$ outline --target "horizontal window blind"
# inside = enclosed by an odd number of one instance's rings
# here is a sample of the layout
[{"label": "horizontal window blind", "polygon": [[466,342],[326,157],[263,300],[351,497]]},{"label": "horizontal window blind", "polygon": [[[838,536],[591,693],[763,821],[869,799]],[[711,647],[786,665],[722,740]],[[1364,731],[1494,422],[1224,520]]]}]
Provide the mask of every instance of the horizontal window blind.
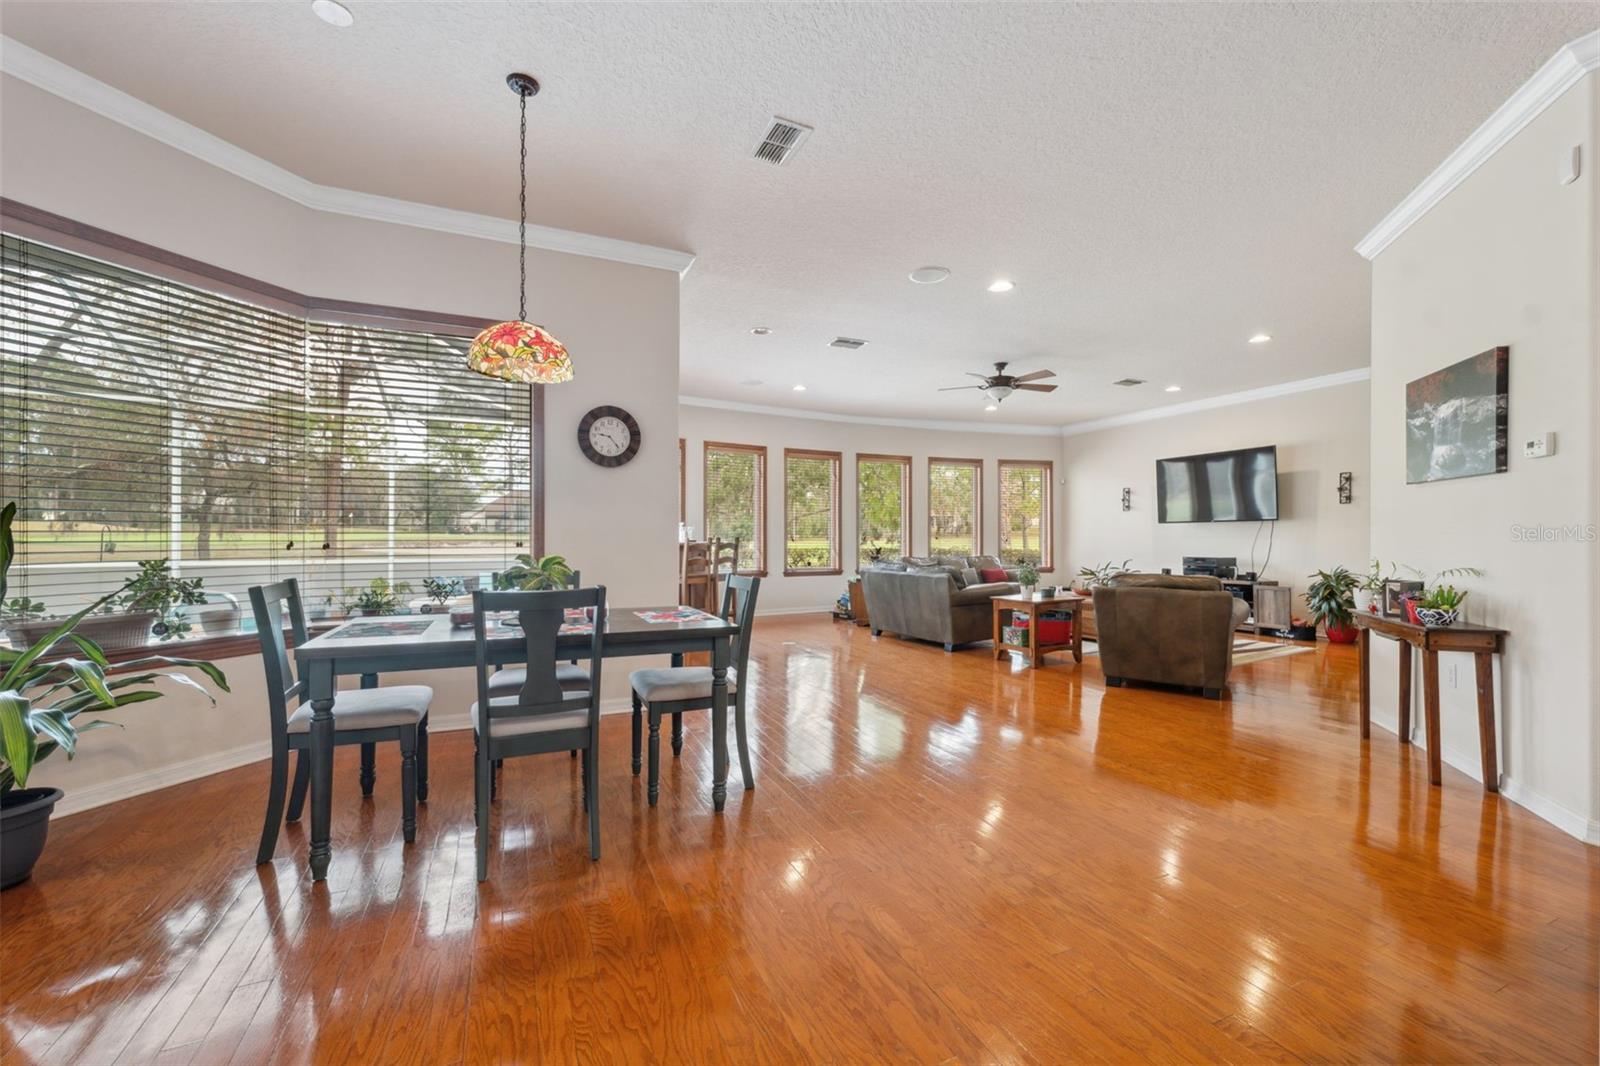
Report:
[{"label": "horizontal window blind", "polygon": [[909,456],[857,455],[857,568],[867,565],[873,553],[890,560],[910,554],[911,462]]},{"label": "horizontal window blind", "polygon": [[708,539],[740,540],[740,572],[760,574],[766,571],[766,448],[758,446],[707,442],[704,446],[704,492],[705,534]]},{"label": "horizontal window blind", "polygon": [[1051,496],[1052,464],[1047,461],[1023,461],[1001,460],[999,464],[1000,506],[1000,544],[1002,561],[1009,564],[1027,561],[1043,571],[1051,568]]},{"label": "horizontal window blind", "polygon": [[5,454],[0,498],[19,501],[18,550],[10,593],[43,601],[50,612],[69,612],[116,588],[146,559],[167,559],[181,577],[202,579],[206,593],[233,595],[246,610],[248,586],[296,575],[313,611],[341,603],[344,589],[380,578],[419,585],[423,577],[474,575],[500,569],[528,542],[532,395],[526,389],[466,372],[464,338],[318,323],[6,235],[0,262],[0,416]]},{"label": "horizontal window blind", "polygon": [[785,574],[840,573],[840,453],[789,449],[785,453],[785,520],[784,524]]},{"label": "horizontal window blind", "polygon": [[975,556],[981,553],[981,480],[982,460],[952,459],[929,459],[929,552],[934,555],[960,555]]}]

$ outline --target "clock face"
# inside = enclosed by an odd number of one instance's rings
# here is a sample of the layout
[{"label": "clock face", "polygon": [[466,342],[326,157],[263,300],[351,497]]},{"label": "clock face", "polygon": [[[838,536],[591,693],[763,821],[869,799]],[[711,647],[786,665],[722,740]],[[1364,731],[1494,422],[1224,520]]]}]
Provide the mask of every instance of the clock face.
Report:
[{"label": "clock face", "polygon": [[637,422],[626,410],[612,406],[601,406],[590,411],[582,420],[578,428],[578,443],[585,456],[598,465],[610,467],[619,466],[631,460],[638,452],[641,441],[641,433]]}]

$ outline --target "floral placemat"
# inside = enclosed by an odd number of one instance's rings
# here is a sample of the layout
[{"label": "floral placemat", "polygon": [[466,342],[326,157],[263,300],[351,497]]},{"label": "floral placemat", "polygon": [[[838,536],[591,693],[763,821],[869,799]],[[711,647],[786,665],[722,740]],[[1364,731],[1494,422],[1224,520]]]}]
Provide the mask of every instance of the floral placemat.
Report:
[{"label": "floral placemat", "polygon": [[671,609],[634,611],[635,615],[647,623],[659,623],[715,621],[717,616],[696,608],[688,607],[679,607]]}]

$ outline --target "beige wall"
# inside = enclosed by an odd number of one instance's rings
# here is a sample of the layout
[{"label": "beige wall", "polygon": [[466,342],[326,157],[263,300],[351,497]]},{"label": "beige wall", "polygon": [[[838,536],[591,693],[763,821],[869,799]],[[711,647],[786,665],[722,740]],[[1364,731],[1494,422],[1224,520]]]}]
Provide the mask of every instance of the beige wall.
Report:
[{"label": "beige wall", "polygon": [[1060,438],[1055,435],[1022,435],[961,432],[792,418],[685,405],[679,411],[680,433],[686,440],[687,521],[700,534],[704,532],[703,445],[706,440],[766,446],[768,450],[767,548],[770,574],[762,583],[759,602],[763,611],[828,610],[845,587],[845,576],[783,576],[781,572],[783,495],[782,464],[784,448],[808,448],[842,452],[842,539],[845,575],[855,574],[856,517],[855,496],[855,454],[862,453],[912,456],[912,544],[915,555],[928,549],[928,457],[983,459],[983,551],[993,553],[998,550],[998,459],[1046,459],[1055,463],[1055,483],[1052,487],[1054,546],[1060,575]]},{"label": "beige wall", "polygon": [[[1368,470],[1368,388],[1364,381],[1068,436],[1065,441],[1065,546],[1071,569],[1131,558],[1135,569],[1154,571],[1167,566],[1180,573],[1183,555],[1235,556],[1242,571],[1249,569],[1253,540],[1257,569],[1264,578],[1293,586],[1297,613],[1305,611],[1301,597],[1311,570],[1339,565],[1358,571],[1366,566],[1370,493]],[[1156,517],[1155,463],[1160,458],[1263,445],[1278,447],[1280,518],[1272,532],[1270,563],[1267,558],[1268,531],[1258,531],[1259,523],[1158,524]],[[1354,474],[1352,505],[1337,504],[1337,480],[1341,470]],[[1132,488],[1132,510],[1121,511],[1122,487]]]},{"label": "beige wall", "polygon": [[[516,311],[516,246],[314,212],[8,76],[0,80],[0,191],[4,196],[304,293],[496,319]],[[565,553],[591,580],[607,584],[612,604],[664,603],[675,597],[678,278],[673,272],[532,249],[528,258],[529,313],[560,336],[574,354],[576,381],[547,390],[547,540],[550,550]],[[38,779],[81,795],[67,804],[160,784],[260,756],[266,731],[259,660],[243,659],[226,664],[237,692],[213,709],[186,695],[124,712],[127,731],[100,731],[87,738],[75,763],[54,757]],[[637,459],[616,471],[600,469],[581,457],[575,428],[584,411],[600,403],[630,409],[642,427],[644,445]],[[435,714],[442,722],[463,713],[471,699],[467,672],[423,678],[436,687]],[[626,695],[625,671],[610,672],[607,699]]]},{"label": "beige wall", "polygon": [[[1575,834],[1600,842],[1597,656],[1599,648],[1596,524],[1600,461],[1594,421],[1599,413],[1600,261],[1597,257],[1597,197],[1594,173],[1600,76],[1592,74],[1569,90],[1377,257],[1373,264],[1372,353],[1373,553],[1429,569],[1463,565],[1482,567],[1486,576],[1469,580],[1468,620],[1505,627],[1512,634],[1497,674],[1504,793]],[[1413,379],[1500,344],[1510,346],[1510,459],[1507,473],[1421,485],[1405,484],[1403,418],[1405,384]],[[1475,778],[1480,775],[1471,663],[1466,656],[1445,655],[1442,698],[1443,758]],[[1385,642],[1375,642],[1375,719],[1395,729],[1394,650]],[[1574,145],[1584,145],[1584,174],[1575,184],[1558,186],[1556,160]],[[1520,439],[1547,430],[1557,435],[1556,455],[1532,461],[1521,457]],[[1522,530],[1541,528],[1553,539],[1530,539]]]}]

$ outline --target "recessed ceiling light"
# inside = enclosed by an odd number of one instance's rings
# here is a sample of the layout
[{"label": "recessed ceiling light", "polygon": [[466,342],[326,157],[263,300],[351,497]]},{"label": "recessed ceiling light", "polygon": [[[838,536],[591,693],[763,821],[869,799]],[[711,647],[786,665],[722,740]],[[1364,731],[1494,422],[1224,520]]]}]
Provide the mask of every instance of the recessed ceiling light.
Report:
[{"label": "recessed ceiling light", "polygon": [[799,392],[805,392],[807,387],[803,384],[796,384],[792,387],[792,391]]},{"label": "recessed ceiling light", "polygon": [[1248,342],[1252,344],[1262,344],[1270,342],[1272,338],[1269,334],[1263,333],[1257,333],[1249,338]]},{"label": "recessed ceiling light", "polygon": [[763,326],[759,326],[750,328],[750,333],[756,336],[769,336],[772,332],[771,328]]},{"label": "recessed ceiling light", "polygon": [[1172,393],[1181,391],[1181,386],[1175,385],[1170,385],[1165,388],[1165,392]]},{"label": "recessed ceiling light", "polygon": [[989,412],[993,412],[998,410],[998,405],[990,404],[985,407],[985,411]]},{"label": "recessed ceiling light", "polygon": [[992,293],[1004,293],[1014,290],[1014,283],[1006,279],[997,279],[988,285],[988,291]]},{"label": "recessed ceiling light", "polygon": [[937,266],[925,266],[911,271],[908,276],[913,283],[929,285],[940,283],[948,278],[951,272],[948,268]]},{"label": "recessed ceiling light", "polygon": [[325,22],[336,27],[346,28],[352,25],[354,20],[351,12],[342,4],[334,0],[312,0],[311,6],[314,13]]}]

